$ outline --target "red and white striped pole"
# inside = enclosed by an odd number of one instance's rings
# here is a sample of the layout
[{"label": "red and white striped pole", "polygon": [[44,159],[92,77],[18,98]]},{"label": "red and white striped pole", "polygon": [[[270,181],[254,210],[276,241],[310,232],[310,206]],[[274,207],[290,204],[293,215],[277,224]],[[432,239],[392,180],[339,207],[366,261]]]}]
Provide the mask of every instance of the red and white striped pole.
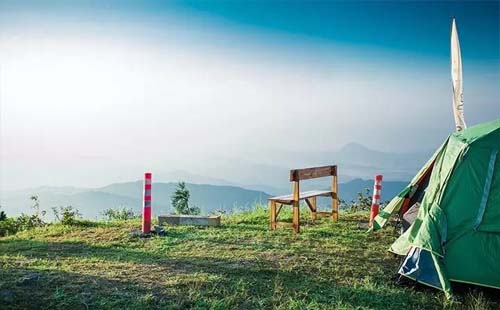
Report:
[{"label": "red and white striped pole", "polygon": [[380,199],[381,195],[380,195],[382,187],[382,175],[376,175],[375,178],[374,186],[373,190],[373,194],[369,224],[370,228],[373,224],[374,218],[378,215],[380,206]]},{"label": "red and white striped pole", "polygon": [[152,194],[151,196],[152,186],[152,174],[147,172],[144,176],[144,183],[143,202],[143,206],[142,229],[142,233],[146,234],[151,232],[151,200]]}]

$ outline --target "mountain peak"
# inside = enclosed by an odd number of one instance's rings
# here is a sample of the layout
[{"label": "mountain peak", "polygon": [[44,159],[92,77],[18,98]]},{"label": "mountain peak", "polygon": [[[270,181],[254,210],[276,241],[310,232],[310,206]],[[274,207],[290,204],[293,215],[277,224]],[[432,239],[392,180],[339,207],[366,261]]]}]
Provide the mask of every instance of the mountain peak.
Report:
[{"label": "mountain peak", "polygon": [[352,142],[344,145],[340,150],[340,152],[346,153],[363,152],[363,153],[370,152],[378,152],[367,147],[359,143],[353,142]]}]

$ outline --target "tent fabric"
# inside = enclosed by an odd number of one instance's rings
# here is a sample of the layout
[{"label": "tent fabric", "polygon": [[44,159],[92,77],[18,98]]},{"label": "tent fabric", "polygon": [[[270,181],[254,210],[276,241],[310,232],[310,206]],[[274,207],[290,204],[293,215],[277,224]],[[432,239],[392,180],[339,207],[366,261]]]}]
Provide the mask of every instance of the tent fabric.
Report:
[{"label": "tent fabric", "polygon": [[405,200],[411,198],[416,191],[418,187],[419,182],[425,174],[432,166],[438,156],[443,150],[447,143],[447,140],[435,153],[431,158],[417,174],[412,180],[409,185],[402,190],[396,197],[392,199],[386,207],[382,210],[379,213],[374,219],[373,226],[369,229],[374,231],[382,228],[387,222],[392,215],[399,212]]},{"label": "tent fabric", "polygon": [[439,289],[443,289],[439,278],[436,269],[432,255],[429,252],[416,247],[413,247],[408,254],[405,259],[399,271],[400,274],[405,276],[416,281],[433,287]]},{"label": "tent fabric", "polygon": [[488,201],[493,174],[496,158],[498,151],[499,150],[493,150],[491,153],[489,164],[488,168],[487,175],[484,186],[483,193],[479,210],[478,214],[474,228],[477,229],[481,223],[483,219],[487,201]]},{"label": "tent fabric", "polygon": [[[452,134],[441,148],[436,152],[434,165],[426,168],[432,170],[428,184],[416,218],[412,225],[391,245],[390,250],[397,254],[406,256],[407,268],[419,262],[418,277],[416,277],[416,271],[400,270],[402,274],[423,283],[442,289],[447,295],[451,294],[450,281],[463,282],[497,288],[500,288],[500,223],[500,156],[496,156],[500,148],[500,119],[495,121],[474,126],[460,132]],[[385,209],[380,224],[385,224],[390,215],[398,211],[397,204],[401,204],[402,197],[398,195]],[[421,267],[430,261],[429,256],[434,264],[434,268]],[[436,279],[436,274],[440,281],[439,285],[429,279]],[[405,195],[411,192],[411,183]]]},{"label": "tent fabric", "polygon": [[406,231],[412,225],[416,218],[418,214],[418,211],[420,207],[420,203],[417,202],[403,215],[402,220],[403,231]]}]

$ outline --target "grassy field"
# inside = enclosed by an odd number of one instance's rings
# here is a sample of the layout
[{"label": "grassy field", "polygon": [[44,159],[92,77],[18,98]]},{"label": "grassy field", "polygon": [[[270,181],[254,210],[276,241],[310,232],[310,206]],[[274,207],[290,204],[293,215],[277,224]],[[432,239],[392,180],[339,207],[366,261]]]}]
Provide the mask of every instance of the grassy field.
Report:
[{"label": "grassy field", "polygon": [[457,296],[457,301],[447,301],[442,293],[431,289],[396,285],[392,279],[399,261],[386,250],[397,234],[391,228],[369,235],[358,224],[367,222],[367,213],[342,213],[338,223],[323,219],[313,223],[307,220],[300,235],[295,238],[290,229],[282,229],[272,232],[268,231],[268,212],[260,207],[254,211],[225,217],[220,228],[168,227],[166,236],[141,239],[130,235],[130,231],[139,227],[139,221],[104,223],[88,223],[84,226],[69,226],[55,225],[19,233],[13,236],[0,238],[0,309],[20,308],[81,309],[285,309],[491,309],[500,307],[500,303],[480,291],[465,292]]}]

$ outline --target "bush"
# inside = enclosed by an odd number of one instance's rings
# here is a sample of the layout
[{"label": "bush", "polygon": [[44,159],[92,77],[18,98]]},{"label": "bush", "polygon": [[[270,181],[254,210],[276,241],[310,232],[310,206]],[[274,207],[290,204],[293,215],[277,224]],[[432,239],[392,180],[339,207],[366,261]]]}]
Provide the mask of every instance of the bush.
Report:
[{"label": "bush", "polygon": [[81,215],[79,211],[71,206],[67,206],[65,207],[59,206],[61,207],[53,207],[52,209],[55,217],[61,224],[66,225],[73,225],[77,224],[79,218],[81,218]]},{"label": "bush", "polygon": [[[6,220],[7,218],[7,217],[4,211],[0,211],[0,222]],[[1,205],[0,208],[1,210]]]},{"label": "bush", "polygon": [[35,210],[35,214],[31,215],[26,214],[22,213],[19,217],[16,218],[17,226],[18,231],[26,230],[47,225],[43,219],[47,211],[40,209],[40,205],[38,195],[34,195],[29,198],[34,202],[31,208]]},{"label": "bush", "polygon": [[31,229],[44,226],[46,224],[36,215],[28,215],[23,213],[19,217],[15,218],[10,218],[5,216],[0,222],[0,236],[12,235],[20,231]]},{"label": "bush", "polygon": [[[363,211],[367,211],[371,210],[372,198],[372,197],[370,193],[370,189],[366,188],[363,194],[363,192],[358,192],[357,195],[357,199],[353,200],[352,199],[350,203],[347,203],[343,200],[341,200],[342,206],[344,206],[350,210],[352,212]],[[381,209],[385,207],[390,201],[384,201],[380,203],[380,207]]]},{"label": "bush", "polygon": [[6,216],[5,212],[1,211],[0,214],[0,236],[3,236],[18,233],[16,232],[35,228],[45,226],[46,224],[43,219],[43,216],[47,213],[43,210],[40,210],[40,208],[38,196],[35,195],[30,197],[33,202],[32,208],[35,210],[35,214],[31,215],[26,214],[22,213],[19,217],[15,218],[10,218]]},{"label": "bush", "polygon": [[26,230],[35,228],[45,226],[46,224],[40,216],[36,214],[32,215],[30,215],[22,213],[19,217],[16,218],[17,230],[18,231]]},{"label": "bush", "polygon": [[0,237],[9,235],[14,234],[18,231],[18,227],[17,223],[15,219],[5,217],[1,222],[0,220]]},{"label": "bush", "polygon": [[38,195],[34,195],[29,198],[34,202],[31,208],[35,210],[35,214],[31,215],[26,214],[22,213],[19,217],[16,218],[17,226],[17,230],[19,231],[31,229],[38,227],[41,227],[47,225],[43,219],[47,211],[40,209],[40,205]]},{"label": "bush", "polygon": [[120,208],[116,209],[110,208],[103,211],[102,214],[108,221],[119,220],[128,220],[132,219],[137,218],[140,216],[131,209],[124,208]]},{"label": "bush", "polygon": [[358,192],[357,194],[357,198],[356,200],[352,200],[351,203],[350,210],[353,212],[370,210],[371,208],[372,197],[370,195],[370,189],[366,188],[364,192]]}]

